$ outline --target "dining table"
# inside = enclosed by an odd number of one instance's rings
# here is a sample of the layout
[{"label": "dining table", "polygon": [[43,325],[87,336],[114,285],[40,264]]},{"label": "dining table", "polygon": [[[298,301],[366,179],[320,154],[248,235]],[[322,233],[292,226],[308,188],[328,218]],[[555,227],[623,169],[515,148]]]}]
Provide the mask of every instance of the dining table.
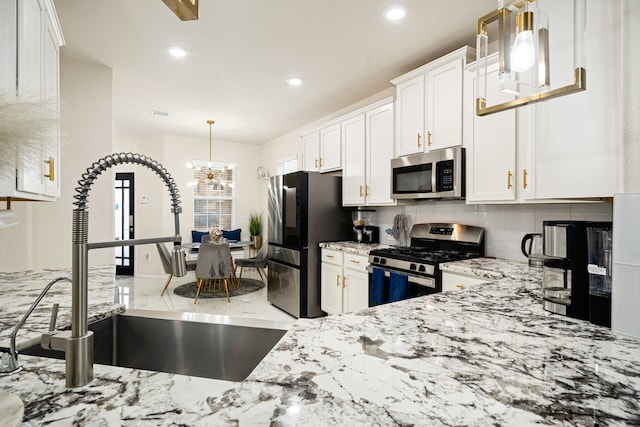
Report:
[{"label": "dining table", "polygon": [[[214,244],[228,244],[231,251],[235,249],[243,249],[246,247],[250,248],[254,246],[254,241],[234,241],[224,240],[220,240],[215,242],[213,241],[209,243]],[[188,259],[197,260],[198,250],[203,243],[197,242],[192,242],[190,243],[185,243],[181,244],[181,247],[192,250],[187,254]],[[232,269],[232,273],[231,280],[233,284],[233,289],[238,289],[240,285],[240,281],[236,275],[236,267],[232,257],[231,261]]]}]

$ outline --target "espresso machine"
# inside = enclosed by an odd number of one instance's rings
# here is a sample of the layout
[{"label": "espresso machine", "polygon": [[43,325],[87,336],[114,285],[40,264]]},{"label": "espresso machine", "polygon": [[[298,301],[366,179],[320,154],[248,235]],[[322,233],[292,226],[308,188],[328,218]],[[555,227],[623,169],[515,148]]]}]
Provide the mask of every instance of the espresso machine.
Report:
[{"label": "espresso machine", "polygon": [[373,225],[374,221],[375,211],[374,209],[359,209],[352,211],[353,235],[354,241],[360,243],[379,243],[379,227]]},{"label": "espresso machine", "polygon": [[611,227],[611,223],[603,222],[573,221],[543,221],[543,279],[542,283],[543,293],[543,306],[545,310],[555,313],[583,320],[590,320],[590,279],[588,269],[589,262],[588,229],[593,228],[597,229]]}]

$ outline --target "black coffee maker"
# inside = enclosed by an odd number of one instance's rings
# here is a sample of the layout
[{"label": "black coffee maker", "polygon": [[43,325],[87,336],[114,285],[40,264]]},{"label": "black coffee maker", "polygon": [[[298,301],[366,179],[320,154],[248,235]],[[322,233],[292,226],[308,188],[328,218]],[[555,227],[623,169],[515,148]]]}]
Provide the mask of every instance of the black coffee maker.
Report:
[{"label": "black coffee maker", "polygon": [[583,320],[591,320],[592,316],[600,316],[600,309],[594,306],[590,311],[590,287],[588,230],[593,228],[598,229],[611,229],[611,222],[565,221],[543,221],[543,280],[542,284],[543,292],[543,306],[545,310]]},{"label": "black coffee maker", "polygon": [[374,221],[375,209],[362,209],[360,208],[352,212],[353,232],[353,241],[360,243],[379,243],[379,227],[372,225]]}]

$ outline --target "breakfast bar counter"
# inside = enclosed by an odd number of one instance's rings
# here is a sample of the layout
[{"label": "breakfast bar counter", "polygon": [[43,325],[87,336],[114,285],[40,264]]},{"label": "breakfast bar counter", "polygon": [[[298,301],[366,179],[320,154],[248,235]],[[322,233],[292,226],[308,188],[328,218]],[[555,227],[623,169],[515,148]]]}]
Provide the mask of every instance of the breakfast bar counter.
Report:
[{"label": "breakfast bar counter", "polygon": [[525,274],[526,264],[507,270],[500,280],[466,289],[420,297],[337,316],[298,320],[245,381],[232,382],[96,365],[94,382],[78,389],[64,388],[64,361],[22,356],[23,371],[0,379],[0,390],[17,394],[25,404],[25,425],[124,425],[265,425],[534,425],[640,425],[640,340],[611,333],[610,329],[546,312],[542,309],[540,283],[536,275]]}]

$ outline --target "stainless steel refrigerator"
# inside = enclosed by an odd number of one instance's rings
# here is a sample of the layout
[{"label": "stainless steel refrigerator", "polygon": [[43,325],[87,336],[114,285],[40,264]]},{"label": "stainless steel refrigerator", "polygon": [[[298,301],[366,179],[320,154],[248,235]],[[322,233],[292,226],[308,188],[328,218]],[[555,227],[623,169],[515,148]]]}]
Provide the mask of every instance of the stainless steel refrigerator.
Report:
[{"label": "stainless steel refrigerator", "polygon": [[341,193],[341,177],[320,174],[316,172],[296,172],[287,175],[271,177],[269,187],[268,243],[269,247],[268,266],[268,301],[279,308],[298,318],[311,318],[323,315],[320,305],[320,242],[347,240],[351,229],[346,210],[342,208]]}]

